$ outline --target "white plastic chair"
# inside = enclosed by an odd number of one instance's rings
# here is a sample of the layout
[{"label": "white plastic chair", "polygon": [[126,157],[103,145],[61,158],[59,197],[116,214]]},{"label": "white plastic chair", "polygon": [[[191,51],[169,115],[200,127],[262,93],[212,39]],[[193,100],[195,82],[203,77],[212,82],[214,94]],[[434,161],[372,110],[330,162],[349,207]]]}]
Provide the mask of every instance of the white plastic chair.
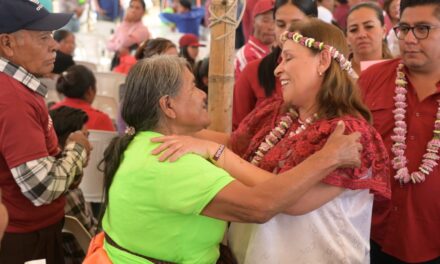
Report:
[{"label": "white plastic chair", "polygon": [[116,99],[116,98],[111,97],[107,96],[97,95],[94,100],[92,106],[108,115],[112,120],[116,120],[117,118],[118,113],[119,105]]},{"label": "white plastic chair", "polygon": [[69,233],[73,235],[84,252],[87,253],[88,249],[91,239],[92,238],[90,234],[80,222],[77,218],[73,217],[74,216],[65,215],[64,224],[62,231],[64,233]]},{"label": "white plastic chair", "polygon": [[119,91],[120,85],[124,83],[125,81],[126,76],[122,74],[113,72],[96,72],[95,75],[97,82],[97,95],[110,97],[115,98],[117,103],[119,103]]},{"label": "white plastic chair", "polygon": [[74,57],[74,61],[85,61],[94,63],[100,66],[103,62],[107,62],[113,55],[108,52],[106,48],[106,44],[107,40],[102,36],[98,34],[90,33],[75,33],[76,41],[76,47]]},{"label": "white plastic chair", "polygon": [[84,197],[87,202],[99,203],[103,201],[104,192],[103,191],[103,181],[104,177],[102,172],[98,169],[99,162],[103,159],[103,154],[105,150],[113,137],[117,136],[117,132],[102,131],[96,130],[89,130],[89,135],[88,139],[93,147],[89,161],[88,166],[84,170],[84,174],[83,178],[79,187],[81,188],[84,194]]},{"label": "white plastic chair", "polygon": [[108,39],[110,38],[112,34],[114,34],[117,25],[113,22],[103,21],[98,21],[94,24],[94,28],[92,32],[96,33],[94,34],[99,34]]}]

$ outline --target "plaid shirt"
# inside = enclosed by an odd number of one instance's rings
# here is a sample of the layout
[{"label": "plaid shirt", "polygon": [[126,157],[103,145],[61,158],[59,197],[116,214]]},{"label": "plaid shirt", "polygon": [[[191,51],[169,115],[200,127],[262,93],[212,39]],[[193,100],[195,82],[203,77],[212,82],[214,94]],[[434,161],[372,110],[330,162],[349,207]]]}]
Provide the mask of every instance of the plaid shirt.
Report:
[{"label": "plaid shirt", "polygon": [[[36,207],[44,204],[48,204],[59,197],[66,192],[73,181],[75,175],[82,173],[83,165],[87,158],[87,154],[85,148],[81,145],[77,143],[71,142],[65,148],[58,159],[50,156],[30,161],[11,169],[13,177],[24,196],[28,198]],[[23,68],[15,65],[4,58],[0,57],[0,71],[10,76],[41,96],[45,97],[47,93],[47,89],[35,76],[28,72]]]},{"label": "plaid shirt", "polygon": [[[66,193],[66,197],[65,214],[76,217],[81,223],[89,232],[93,236],[96,234],[98,223],[96,219],[94,218],[90,204],[85,201],[82,190],[79,187],[74,189],[70,190]],[[85,253],[82,249],[75,238],[69,233],[63,233],[63,244],[64,252],[65,264],[80,264],[84,261]]]}]

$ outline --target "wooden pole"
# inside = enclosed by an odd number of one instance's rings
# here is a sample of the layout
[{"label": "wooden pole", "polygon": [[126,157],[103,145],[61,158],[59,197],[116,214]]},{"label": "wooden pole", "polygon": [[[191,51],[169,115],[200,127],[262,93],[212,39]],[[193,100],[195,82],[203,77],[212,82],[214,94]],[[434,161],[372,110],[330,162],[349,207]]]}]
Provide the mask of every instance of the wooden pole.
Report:
[{"label": "wooden pole", "polygon": [[[235,27],[232,23],[228,23],[224,21],[214,21],[211,28],[211,36],[209,70],[209,91],[208,99],[209,105],[208,109],[211,119],[211,124],[209,129],[222,132],[230,132],[232,126],[231,116],[232,118],[232,101],[234,82],[234,67],[235,45]],[[230,19],[224,18],[228,21],[235,20],[237,11],[236,4],[234,6],[234,0],[212,0],[210,8],[212,12],[211,18],[216,18],[224,17],[225,13],[229,14]]]}]

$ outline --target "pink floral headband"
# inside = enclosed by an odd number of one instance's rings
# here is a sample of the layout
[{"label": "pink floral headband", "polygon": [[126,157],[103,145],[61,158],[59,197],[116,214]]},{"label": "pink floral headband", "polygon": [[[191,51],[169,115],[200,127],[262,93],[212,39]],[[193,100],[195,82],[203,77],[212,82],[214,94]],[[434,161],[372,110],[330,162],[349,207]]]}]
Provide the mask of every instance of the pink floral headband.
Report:
[{"label": "pink floral headband", "polygon": [[344,55],[335,48],[333,46],[327,45],[322,42],[317,41],[313,38],[304,37],[301,33],[285,31],[281,36],[281,40],[283,43],[287,40],[291,40],[306,47],[316,49],[320,51],[324,50],[328,50],[333,58],[337,61],[342,69],[348,72],[348,73],[352,78],[356,79],[359,77],[353,69],[350,61],[346,59]]}]

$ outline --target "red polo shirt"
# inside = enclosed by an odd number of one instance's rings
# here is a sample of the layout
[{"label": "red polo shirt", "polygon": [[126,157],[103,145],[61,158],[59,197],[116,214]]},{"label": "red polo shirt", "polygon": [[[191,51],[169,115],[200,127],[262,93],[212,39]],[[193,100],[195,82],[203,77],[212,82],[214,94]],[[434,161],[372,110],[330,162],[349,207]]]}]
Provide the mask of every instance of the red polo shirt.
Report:
[{"label": "red polo shirt", "polygon": [[88,121],[86,124],[87,129],[99,130],[110,131],[115,131],[114,125],[113,125],[112,121],[108,115],[94,108],[88,103],[81,99],[69,98],[65,97],[62,101],[58,103],[51,107],[51,109],[55,109],[62,106],[66,106],[83,110],[88,116]]},{"label": "red polo shirt", "polygon": [[[64,215],[65,198],[63,194],[49,204],[36,206],[27,198],[23,195],[12,174],[11,169],[30,161],[50,156],[56,156],[59,152],[58,141],[49,116],[43,97],[4,73],[0,73],[0,178],[0,187],[2,191],[2,200],[9,213],[9,221],[6,232],[15,233],[23,233],[35,231],[49,226],[61,221]],[[34,190],[38,192],[37,185]]]},{"label": "red polo shirt", "polygon": [[[233,103],[233,118],[232,116],[233,129],[235,130],[243,119],[256,107],[257,107],[267,98],[265,94],[264,88],[260,84],[258,78],[258,68],[262,59],[258,59],[251,62],[246,65],[239,77],[234,86]],[[278,79],[276,79],[276,85],[275,90],[272,96],[282,96],[282,92],[281,85]]]},{"label": "red polo shirt", "polygon": [[258,39],[253,36],[250,36],[248,42],[241,48],[237,52],[235,58],[235,79],[237,80],[246,65],[250,62],[255,60],[264,58],[270,51],[270,45],[265,45]]},{"label": "red polo shirt", "polygon": [[[433,171],[427,176],[425,182],[418,184],[409,183],[402,186],[391,176],[392,197],[391,201],[375,201],[373,212],[371,238],[381,246],[383,251],[406,262],[422,262],[434,259],[440,256],[440,166],[436,166]],[[395,109],[394,105],[396,69],[400,59],[395,59],[372,66],[363,72],[359,80],[365,102],[373,114],[374,126],[382,136],[391,160],[394,156],[391,151],[392,141],[390,137],[393,133],[394,123],[394,116],[391,110]],[[408,129],[406,142],[407,146],[406,156],[409,161],[407,166],[410,172],[416,171],[421,163],[422,157],[426,152],[427,142],[432,139],[435,119],[440,98],[440,80],[437,84],[437,92],[422,101],[419,100],[410,80],[408,80],[408,84],[406,121]],[[395,173],[390,163],[390,170],[393,177]]]}]

